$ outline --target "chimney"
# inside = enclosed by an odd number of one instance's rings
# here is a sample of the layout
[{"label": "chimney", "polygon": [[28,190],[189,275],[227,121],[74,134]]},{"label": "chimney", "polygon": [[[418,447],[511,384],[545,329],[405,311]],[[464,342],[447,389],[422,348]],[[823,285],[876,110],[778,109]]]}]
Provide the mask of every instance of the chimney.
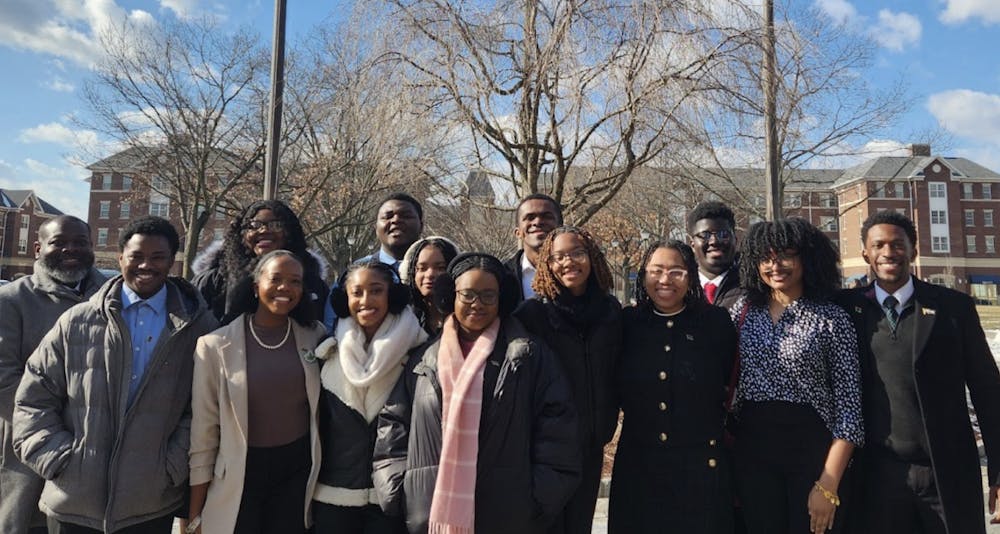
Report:
[{"label": "chimney", "polygon": [[931,144],[915,144],[910,144],[911,156],[914,157],[931,157]]}]

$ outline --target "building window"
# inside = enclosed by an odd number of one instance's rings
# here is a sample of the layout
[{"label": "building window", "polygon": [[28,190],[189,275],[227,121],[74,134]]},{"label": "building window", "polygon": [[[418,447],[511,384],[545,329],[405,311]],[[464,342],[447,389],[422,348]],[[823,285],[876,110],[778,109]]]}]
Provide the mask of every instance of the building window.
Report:
[{"label": "building window", "polygon": [[108,219],[110,212],[110,201],[99,201],[99,219]]},{"label": "building window", "polygon": [[905,208],[896,208],[895,211],[900,214],[903,215],[907,215],[906,210]]},{"label": "building window", "polygon": [[975,210],[971,209],[964,209],[964,225],[967,227],[971,227],[975,226]]},{"label": "building window", "polygon": [[21,218],[21,222],[20,229],[25,230],[29,229],[30,225],[30,216],[28,215],[22,215]]},{"label": "building window", "polygon": [[149,215],[167,218],[169,214],[169,201],[165,200],[159,201],[151,201],[149,208]]},{"label": "building window", "polygon": [[158,175],[154,175],[150,183],[150,186],[154,191],[159,193],[166,194],[168,186],[167,181],[162,177]]},{"label": "building window", "polygon": [[796,193],[786,193],[784,196],[784,203],[786,207],[796,208],[801,207],[801,195]]},{"label": "building window", "polygon": [[130,176],[123,176],[122,181],[123,179],[122,186],[122,190],[126,191],[130,191],[132,188],[132,177]]},{"label": "building window", "polygon": [[221,207],[217,207],[214,214],[214,218],[217,220],[225,220],[226,218],[226,213],[225,209],[220,206]]},{"label": "building window", "polygon": [[108,228],[99,228],[98,231],[97,242],[97,246],[102,247],[107,246],[108,242]]},{"label": "building window", "polygon": [[948,241],[948,237],[944,236],[932,236],[932,252],[945,253],[951,252]]},{"label": "building window", "polygon": [[895,184],[890,182],[885,183],[885,197],[892,198],[896,197],[896,189]]},{"label": "building window", "polygon": [[833,216],[820,216],[820,229],[824,231],[831,232],[837,231],[838,225],[837,217]]},{"label": "building window", "polygon": [[942,182],[928,182],[929,196],[931,198],[946,198],[946,185]]},{"label": "building window", "polygon": [[102,190],[110,190],[112,187],[112,174],[104,174],[102,181]]},{"label": "building window", "polygon": [[931,210],[931,224],[947,224],[947,216],[946,211],[942,210]]},{"label": "building window", "polygon": [[985,252],[989,254],[995,254],[996,250],[995,249],[995,236],[985,236]]},{"label": "building window", "polygon": [[120,205],[120,219],[126,219],[130,218],[131,214],[131,206],[129,201],[122,201]]},{"label": "building window", "polygon": [[973,199],[973,183],[963,183],[963,192],[962,199]]},{"label": "building window", "polygon": [[836,197],[831,193],[821,193],[819,199],[821,207],[828,208],[837,208]]},{"label": "building window", "polygon": [[994,227],[993,216],[993,211],[994,210],[990,209],[983,210],[984,220],[984,227]]},{"label": "building window", "polygon": [[968,253],[976,253],[976,235],[966,235],[966,247]]},{"label": "building window", "polygon": [[982,189],[983,199],[992,199],[992,184],[982,184]]},{"label": "building window", "polygon": [[216,241],[222,241],[224,236],[224,230],[221,228],[215,228],[213,232],[213,240]]},{"label": "building window", "polygon": [[18,253],[21,254],[26,254],[27,252],[27,238],[25,237],[20,237],[18,243]]}]

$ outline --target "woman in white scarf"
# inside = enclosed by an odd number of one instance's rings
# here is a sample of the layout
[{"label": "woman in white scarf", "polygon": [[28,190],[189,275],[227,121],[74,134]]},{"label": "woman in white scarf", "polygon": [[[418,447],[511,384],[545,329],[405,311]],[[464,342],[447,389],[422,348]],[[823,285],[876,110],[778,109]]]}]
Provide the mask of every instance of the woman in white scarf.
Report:
[{"label": "woman in white scarf", "polygon": [[373,534],[406,532],[401,519],[388,517],[378,508],[371,477],[372,456],[378,415],[404,367],[408,352],[425,341],[427,336],[409,305],[409,289],[399,281],[391,267],[375,260],[350,266],[331,295],[331,304],[339,319],[334,336],[317,347],[317,356],[325,361],[321,370],[322,390],[320,402],[320,433],[323,453],[319,479],[314,495],[316,532]]}]

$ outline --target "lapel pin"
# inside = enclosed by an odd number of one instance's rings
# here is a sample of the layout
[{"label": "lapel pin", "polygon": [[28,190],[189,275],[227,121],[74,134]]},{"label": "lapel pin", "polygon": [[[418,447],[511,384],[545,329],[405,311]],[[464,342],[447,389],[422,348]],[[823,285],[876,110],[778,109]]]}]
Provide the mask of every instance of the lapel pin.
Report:
[{"label": "lapel pin", "polygon": [[862,308],[859,306],[855,306],[854,311],[856,312],[854,313],[860,314],[863,312]]},{"label": "lapel pin", "polygon": [[690,334],[687,334],[686,336],[687,340],[692,341],[694,341],[694,336]]},{"label": "lapel pin", "polygon": [[923,315],[935,315],[936,311],[933,309],[926,308],[922,308],[921,310]]}]

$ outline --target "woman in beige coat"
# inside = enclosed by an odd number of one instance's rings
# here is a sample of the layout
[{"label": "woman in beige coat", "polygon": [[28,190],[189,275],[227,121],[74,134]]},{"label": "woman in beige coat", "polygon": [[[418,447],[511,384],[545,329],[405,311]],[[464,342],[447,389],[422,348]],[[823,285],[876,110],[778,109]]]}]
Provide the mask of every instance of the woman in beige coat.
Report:
[{"label": "woman in beige coat", "polygon": [[188,533],[304,533],[310,524],[310,504],[318,473],[320,453],[316,413],[320,387],[319,370],[313,350],[326,332],[318,321],[300,322],[303,282],[303,265],[294,254],[279,249],[263,256],[254,271],[254,293],[258,304],[255,313],[246,313],[228,325],[199,339],[195,355],[190,460],[191,500]]}]

